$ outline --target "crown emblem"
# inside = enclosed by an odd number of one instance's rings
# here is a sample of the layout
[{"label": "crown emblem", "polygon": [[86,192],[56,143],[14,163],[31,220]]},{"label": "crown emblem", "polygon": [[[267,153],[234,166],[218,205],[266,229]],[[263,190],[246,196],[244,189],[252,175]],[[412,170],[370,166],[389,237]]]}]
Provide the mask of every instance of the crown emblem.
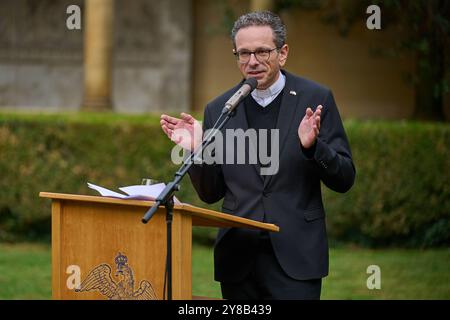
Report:
[{"label": "crown emblem", "polygon": [[128,260],[126,256],[119,252],[117,256],[115,258],[115,262],[117,266],[123,266],[127,265],[127,262]]},{"label": "crown emblem", "polygon": [[[82,292],[94,290],[98,290],[103,295],[112,300],[120,300],[124,299],[131,300],[156,300],[157,296],[151,283],[146,280],[142,280],[139,285],[139,288],[135,289],[135,283],[132,270],[130,266],[128,266],[128,258],[123,253],[119,252],[114,259],[117,267],[115,272],[113,275],[111,266],[107,263],[103,263],[97,266],[92,270],[88,274],[79,287],[75,289],[75,292]],[[119,277],[118,281],[114,280],[114,276]]]}]

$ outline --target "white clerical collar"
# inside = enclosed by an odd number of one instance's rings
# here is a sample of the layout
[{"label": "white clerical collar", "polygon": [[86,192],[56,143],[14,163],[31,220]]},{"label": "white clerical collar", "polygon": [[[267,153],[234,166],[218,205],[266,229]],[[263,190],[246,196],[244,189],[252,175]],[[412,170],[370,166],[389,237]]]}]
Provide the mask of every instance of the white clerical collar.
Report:
[{"label": "white clerical collar", "polygon": [[278,95],[283,89],[285,85],[286,81],[286,79],[285,75],[280,72],[282,71],[279,71],[279,76],[276,82],[273,84],[268,88],[263,90],[255,89],[251,94],[254,99],[257,103],[263,107],[265,107],[271,103]]}]

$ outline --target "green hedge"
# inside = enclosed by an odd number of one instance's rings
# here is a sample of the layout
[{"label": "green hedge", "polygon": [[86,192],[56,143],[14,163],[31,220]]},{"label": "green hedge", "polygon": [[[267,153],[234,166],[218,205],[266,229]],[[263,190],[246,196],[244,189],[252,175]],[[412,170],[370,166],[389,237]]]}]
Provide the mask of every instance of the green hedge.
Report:
[{"label": "green hedge", "polygon": [[[48,239],[50,235],[50,204],[48,200],[39,198],[37,193],[44,191],[86,194],[97,194],[85,186],[88,181],[113,189],[122,186],[140,183],[143,176],[165,181],[171,180],[177,167],[169,161],[172,144],[161,132],[158,115],[127,116],[115,114],[92,114],[88,113],[47,115],[8,113],[2,112],[0,119],[0,241]],[[355,186],[346,195],[338,194],[323,188],[329,236],[335,243],[350,242],[368,246],[448,246],[450,242],[450,189],[449,184],[450,160],[450,127],[446,124],[426,124],[402,122],[367,122],[347,121],[345,125],[351,145],[357,170]],[[187,177],[178,196],[183,201],[217,210],[221,204],[207,206],[198,199]],[[216,232],[212,229],[194,229],[194,241],[211,242]]]},{"label": "green hedge", "polygon": [[450,125],[443,123],[439,124],[402,122],[365,122],[347,121],[345,125],[350,142],[357,171],[355,184],[351,191],[344,196],[328,191],[324,191],[324,201],[329,213],[329,231],[332,239],[340,241],[350,241],[369,246],[383,246],[396,245],[416,247],[446,246],[450,245],[450,186],[449,182],[450,170]]}]

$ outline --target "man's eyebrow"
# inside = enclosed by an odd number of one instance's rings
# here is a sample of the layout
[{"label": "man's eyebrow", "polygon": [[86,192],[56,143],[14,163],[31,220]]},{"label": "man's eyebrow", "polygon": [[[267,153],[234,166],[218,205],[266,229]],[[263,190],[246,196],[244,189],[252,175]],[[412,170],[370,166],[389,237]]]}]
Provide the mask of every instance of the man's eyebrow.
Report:
[{"label": "man's eyebrow", "polygon": [[235,50],[238,52],[248,52],[252,51],[250,52],[261,50],[269,50],[272,48],[266,47],[259,47],[253,50],[247,49],[248,48],[243,48],[239,50]]}]

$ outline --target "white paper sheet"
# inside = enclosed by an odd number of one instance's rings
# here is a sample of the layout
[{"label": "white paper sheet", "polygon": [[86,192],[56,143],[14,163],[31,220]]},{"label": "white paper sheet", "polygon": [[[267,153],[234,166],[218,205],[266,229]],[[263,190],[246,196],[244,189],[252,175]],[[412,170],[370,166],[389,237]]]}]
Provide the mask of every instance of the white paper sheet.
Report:
[{"label": "white paper sheet", "polygon": [[[130,199],[151,200],[155,200],[165,187],[165,183],[160,183],[152,185],[137,185],[122,187],[118,189],[122,191],[127,194],[122,194],[105,188],[88,182],[88,187],[99,192],[102,196],[118,198],[123,199]],[[175,196],[173,201],[178,204],[181,203]]]},{"label": "white paper sheet", "polygon": [[118,189],[120,190],[127,194],[131,196],[142,196],[151,197],[155,199],[162,191],[166,187],[165,183],[157,183],[159,184],[149,185],[137,185],[122,187]]},{"label": "white paper sheet", "polygon": [[97,191],[103,196],[121,198],[126,198],[127,196],[123,194],[118,193],[105,188],[88,182],[87,184],[89,188],[90,188]]}]

